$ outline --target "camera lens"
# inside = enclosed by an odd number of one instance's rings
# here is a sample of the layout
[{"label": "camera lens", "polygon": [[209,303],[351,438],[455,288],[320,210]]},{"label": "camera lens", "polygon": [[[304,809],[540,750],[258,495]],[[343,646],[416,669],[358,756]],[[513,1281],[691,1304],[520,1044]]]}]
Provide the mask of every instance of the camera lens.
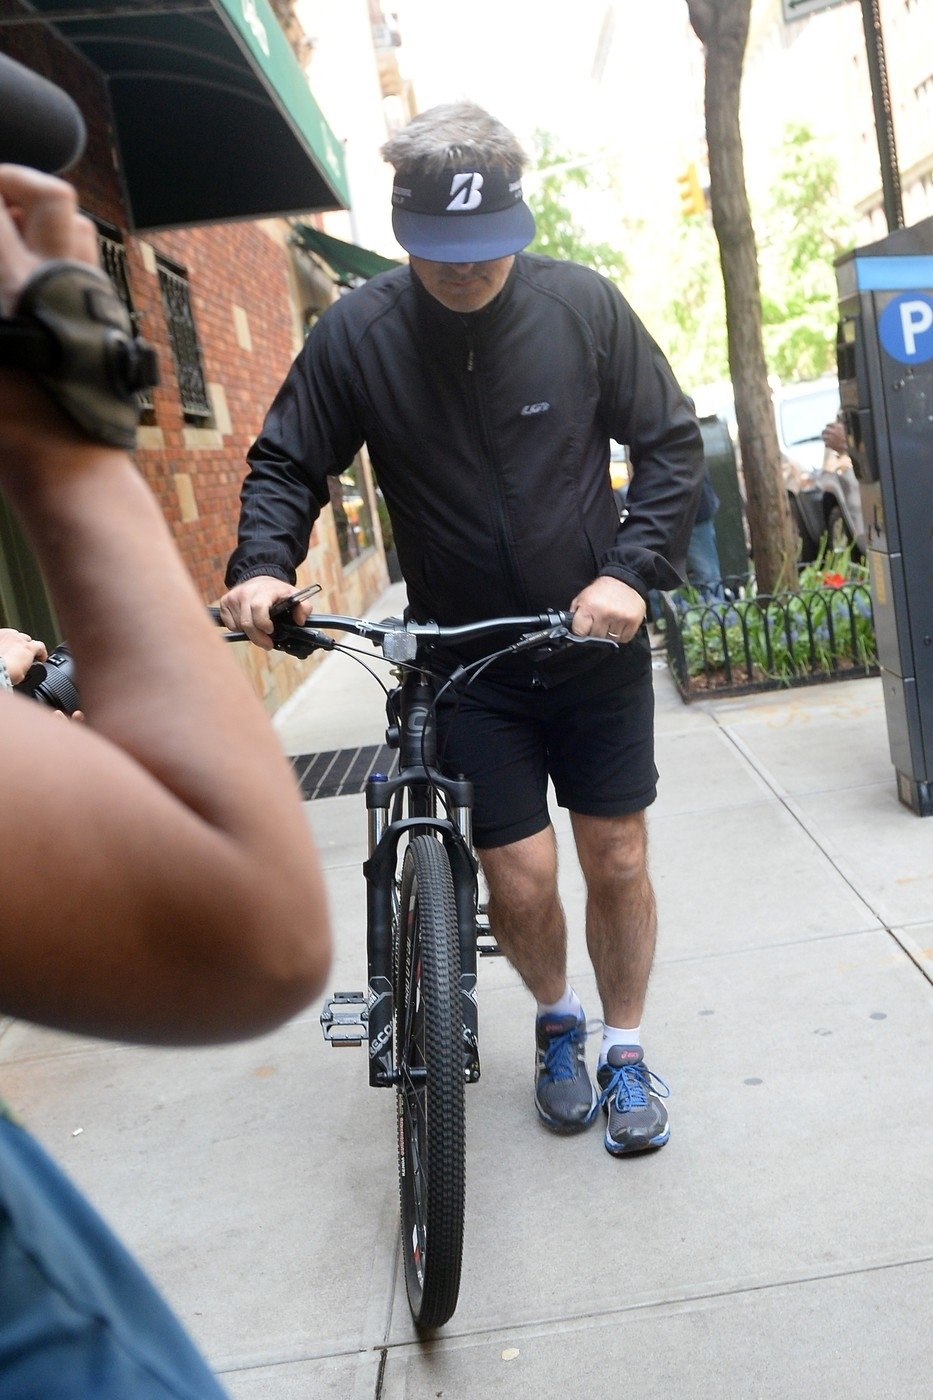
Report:
[{"label": "camera lens", "polygon": [[48,656],[45,662],[37,662],[32,666],[23,680],[15,689],[19,693],[32,696],[36,700],[69,716],[80,707],[81,701],[74,679],[74,662],[67,644],[61,642]]}]

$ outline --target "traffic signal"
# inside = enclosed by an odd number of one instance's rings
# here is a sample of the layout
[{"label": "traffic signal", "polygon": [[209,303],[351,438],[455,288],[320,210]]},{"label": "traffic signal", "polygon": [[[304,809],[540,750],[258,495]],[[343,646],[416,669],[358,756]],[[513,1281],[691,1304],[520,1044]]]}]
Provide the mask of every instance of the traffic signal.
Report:
[{"label": "traffic signal", "polygon": [[682,173],[677,176],[682,217],[687,218],[692,216],[704,214],[707,207],[705,193],[700,183],[696,164],[692,161]]}]

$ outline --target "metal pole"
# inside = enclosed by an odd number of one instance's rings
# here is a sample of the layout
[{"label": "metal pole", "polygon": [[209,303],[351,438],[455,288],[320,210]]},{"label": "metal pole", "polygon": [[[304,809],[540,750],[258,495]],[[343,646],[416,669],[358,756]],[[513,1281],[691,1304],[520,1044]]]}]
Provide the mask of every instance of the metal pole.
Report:
[{"label": "metal pole", "polygon": [[880,164],[883,201],[889,231],[904,227],[904,222],[900,181],[880,14],[880,0],[861,0],[862,13]]}]

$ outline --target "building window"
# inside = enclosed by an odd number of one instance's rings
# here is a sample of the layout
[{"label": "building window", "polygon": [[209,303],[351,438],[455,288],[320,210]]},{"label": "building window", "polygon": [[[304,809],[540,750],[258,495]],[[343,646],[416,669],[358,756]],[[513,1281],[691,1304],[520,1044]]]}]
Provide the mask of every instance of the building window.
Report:
[{"label": "building window", "polygon": [[187,273],[161,256],[156,260],[163,304],[176,370],[183,414],[186,420],[203,426],[211,422],[213,415],[206,387],[203,364],[190,295]]},{"label": "building window", "polygon": [[332,476],[328,478],[332,506],[342,565],[345,567],[374,547],[374,529],[361,458],[356,457],[350,467],[337,478]]},{"label": "building window", "polygon": [[[126,252],[121,233],[117,228],[98,220],[94,220],[97,229],[98,245],[102,267],[110,278],[129,316],[135,334],[140,335],[140,319],[133,302],[126,267]],[[154,406],[151,393],[148,389],[138,393],[136,397],[141,411],[151,415]]]}]

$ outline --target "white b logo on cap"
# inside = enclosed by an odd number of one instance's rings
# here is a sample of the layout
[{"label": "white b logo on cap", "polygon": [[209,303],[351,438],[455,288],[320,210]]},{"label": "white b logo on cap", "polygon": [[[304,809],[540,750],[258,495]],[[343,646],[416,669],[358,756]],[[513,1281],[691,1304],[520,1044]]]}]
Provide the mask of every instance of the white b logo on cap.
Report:
[{"label": "white b logo on cap", "polygon": [[483,175],[478,172],[455,173],[452,180],[450,192],[452,198],[446,207],[447,211],[470,211],[476,209],[482,200]]}]

